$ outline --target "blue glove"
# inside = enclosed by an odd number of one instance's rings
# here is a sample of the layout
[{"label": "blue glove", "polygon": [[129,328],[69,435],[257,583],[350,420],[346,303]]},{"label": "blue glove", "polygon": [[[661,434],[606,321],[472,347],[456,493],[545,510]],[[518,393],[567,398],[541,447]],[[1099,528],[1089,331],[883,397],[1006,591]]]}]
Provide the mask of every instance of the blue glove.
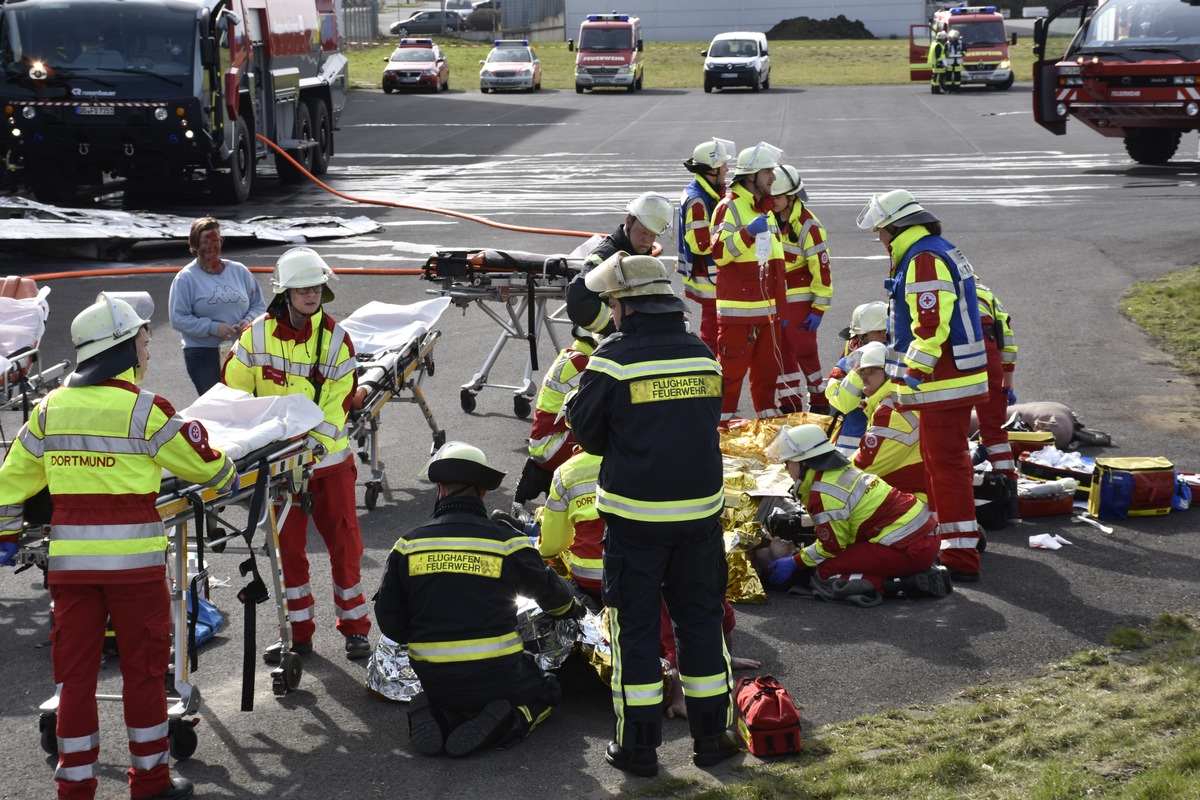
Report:
[{"label": "blue glove", "polygon": [[237,494],[240,488],[240,476],[235,468],[233,477],[229,485],[228,494],[229,496],[233,496]]},{"label": "blue glove", "polygon": [[762,215],[757,217],[747,224],[746,229],[751,235],[757,236],[758,234],[766,232],[768,228],[768,220],[766,215]]},{"label": "blue glove", "polygon": [[911,389],[916,390],[924,380],[924,376],[919,376],[913,375],[910,370],[904,376],[904,383]]},{"label": "blue glove", "polygon": [[795,559],[791,556],[787,556],[773,561],[768,567],[768,584],[772,586],[783,586],[790,580],[795,572],[797,567]]},{"label": "blue glove", "polygon": [[0,566],[15,566],[16,562],[15,558],[18,551],[18,546],[16,542],[4,542],[0,544]]},{"label": "blue glove", "polygon": [[1012,388],[1006,388],[1005,391],[1007,398],[1008,405],[1015,405],[1018,401],[1015,392]]},{"label": "blue glove", "polygon": [[802,330],[814,332],[817,331],[823,318],[821,314],[813,312],[808,315],[804,321]]}]

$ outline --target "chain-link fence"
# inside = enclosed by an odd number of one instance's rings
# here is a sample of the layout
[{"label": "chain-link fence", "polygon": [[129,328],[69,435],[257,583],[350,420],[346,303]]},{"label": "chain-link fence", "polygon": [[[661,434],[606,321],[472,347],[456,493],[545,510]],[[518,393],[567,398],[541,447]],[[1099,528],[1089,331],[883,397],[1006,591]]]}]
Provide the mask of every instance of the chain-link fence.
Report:
[{"label": "chain-link fence", "polygon": [[357,43],[375,42],[380,38],[379,31],[380,17],[379,0],[343,0],[342,7],[343,18],[339,21],[339,27],[343,41],[350,44]]}]

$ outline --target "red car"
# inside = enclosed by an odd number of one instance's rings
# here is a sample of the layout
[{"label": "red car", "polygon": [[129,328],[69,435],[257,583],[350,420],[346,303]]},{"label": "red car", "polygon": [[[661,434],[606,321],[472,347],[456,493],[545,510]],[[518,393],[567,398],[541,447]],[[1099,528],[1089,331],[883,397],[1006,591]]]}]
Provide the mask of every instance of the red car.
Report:
[{"label": "red car", "polygon": [[386,61],[387,65],[382,75],[382,88],[385,93],[390,93],[395,90],[416,89],[431,89],[434,93],[449,89],[449,66],[441,49],[430,39],[406,39],[400,39],[399,45]]}]

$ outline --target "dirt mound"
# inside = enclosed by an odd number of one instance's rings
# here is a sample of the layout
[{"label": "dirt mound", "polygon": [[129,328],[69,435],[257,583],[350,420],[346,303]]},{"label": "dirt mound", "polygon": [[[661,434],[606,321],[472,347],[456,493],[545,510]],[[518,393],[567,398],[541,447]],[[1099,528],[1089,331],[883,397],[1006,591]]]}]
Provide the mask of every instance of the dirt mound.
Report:
[{"label": "dirt mound", "polygon": [[804,16],[783,20],[766,33],[768,40],[856,39],[871,39],[875,38],[860,20],[848,20],[843,14],[833,19],[815,20]]}]

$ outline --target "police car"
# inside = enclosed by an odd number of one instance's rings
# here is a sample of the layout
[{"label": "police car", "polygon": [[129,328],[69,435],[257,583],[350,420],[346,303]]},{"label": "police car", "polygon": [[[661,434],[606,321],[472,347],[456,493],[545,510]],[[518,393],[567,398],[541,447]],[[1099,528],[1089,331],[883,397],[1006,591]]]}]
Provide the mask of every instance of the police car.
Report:
[{"label": "police car", "polygon": [[495,40],[493,49],[485,60],[479,61],[482,66],[480,73],[480,90],[484,93],[500,89],[522,89],[530,91],[541,90],[542,71],[541,64],[535,51],[529,44],[528,40]]},{"label": "police car", "polygon": [[449,89],[449,66],[441,48],[434,44],[433,39],[414,39],[404,38],[386,61],[386,65],[382,78],[382,88],[385,93],[390,93],[396,90],[419,89],[430,89],[434,92]]}]

